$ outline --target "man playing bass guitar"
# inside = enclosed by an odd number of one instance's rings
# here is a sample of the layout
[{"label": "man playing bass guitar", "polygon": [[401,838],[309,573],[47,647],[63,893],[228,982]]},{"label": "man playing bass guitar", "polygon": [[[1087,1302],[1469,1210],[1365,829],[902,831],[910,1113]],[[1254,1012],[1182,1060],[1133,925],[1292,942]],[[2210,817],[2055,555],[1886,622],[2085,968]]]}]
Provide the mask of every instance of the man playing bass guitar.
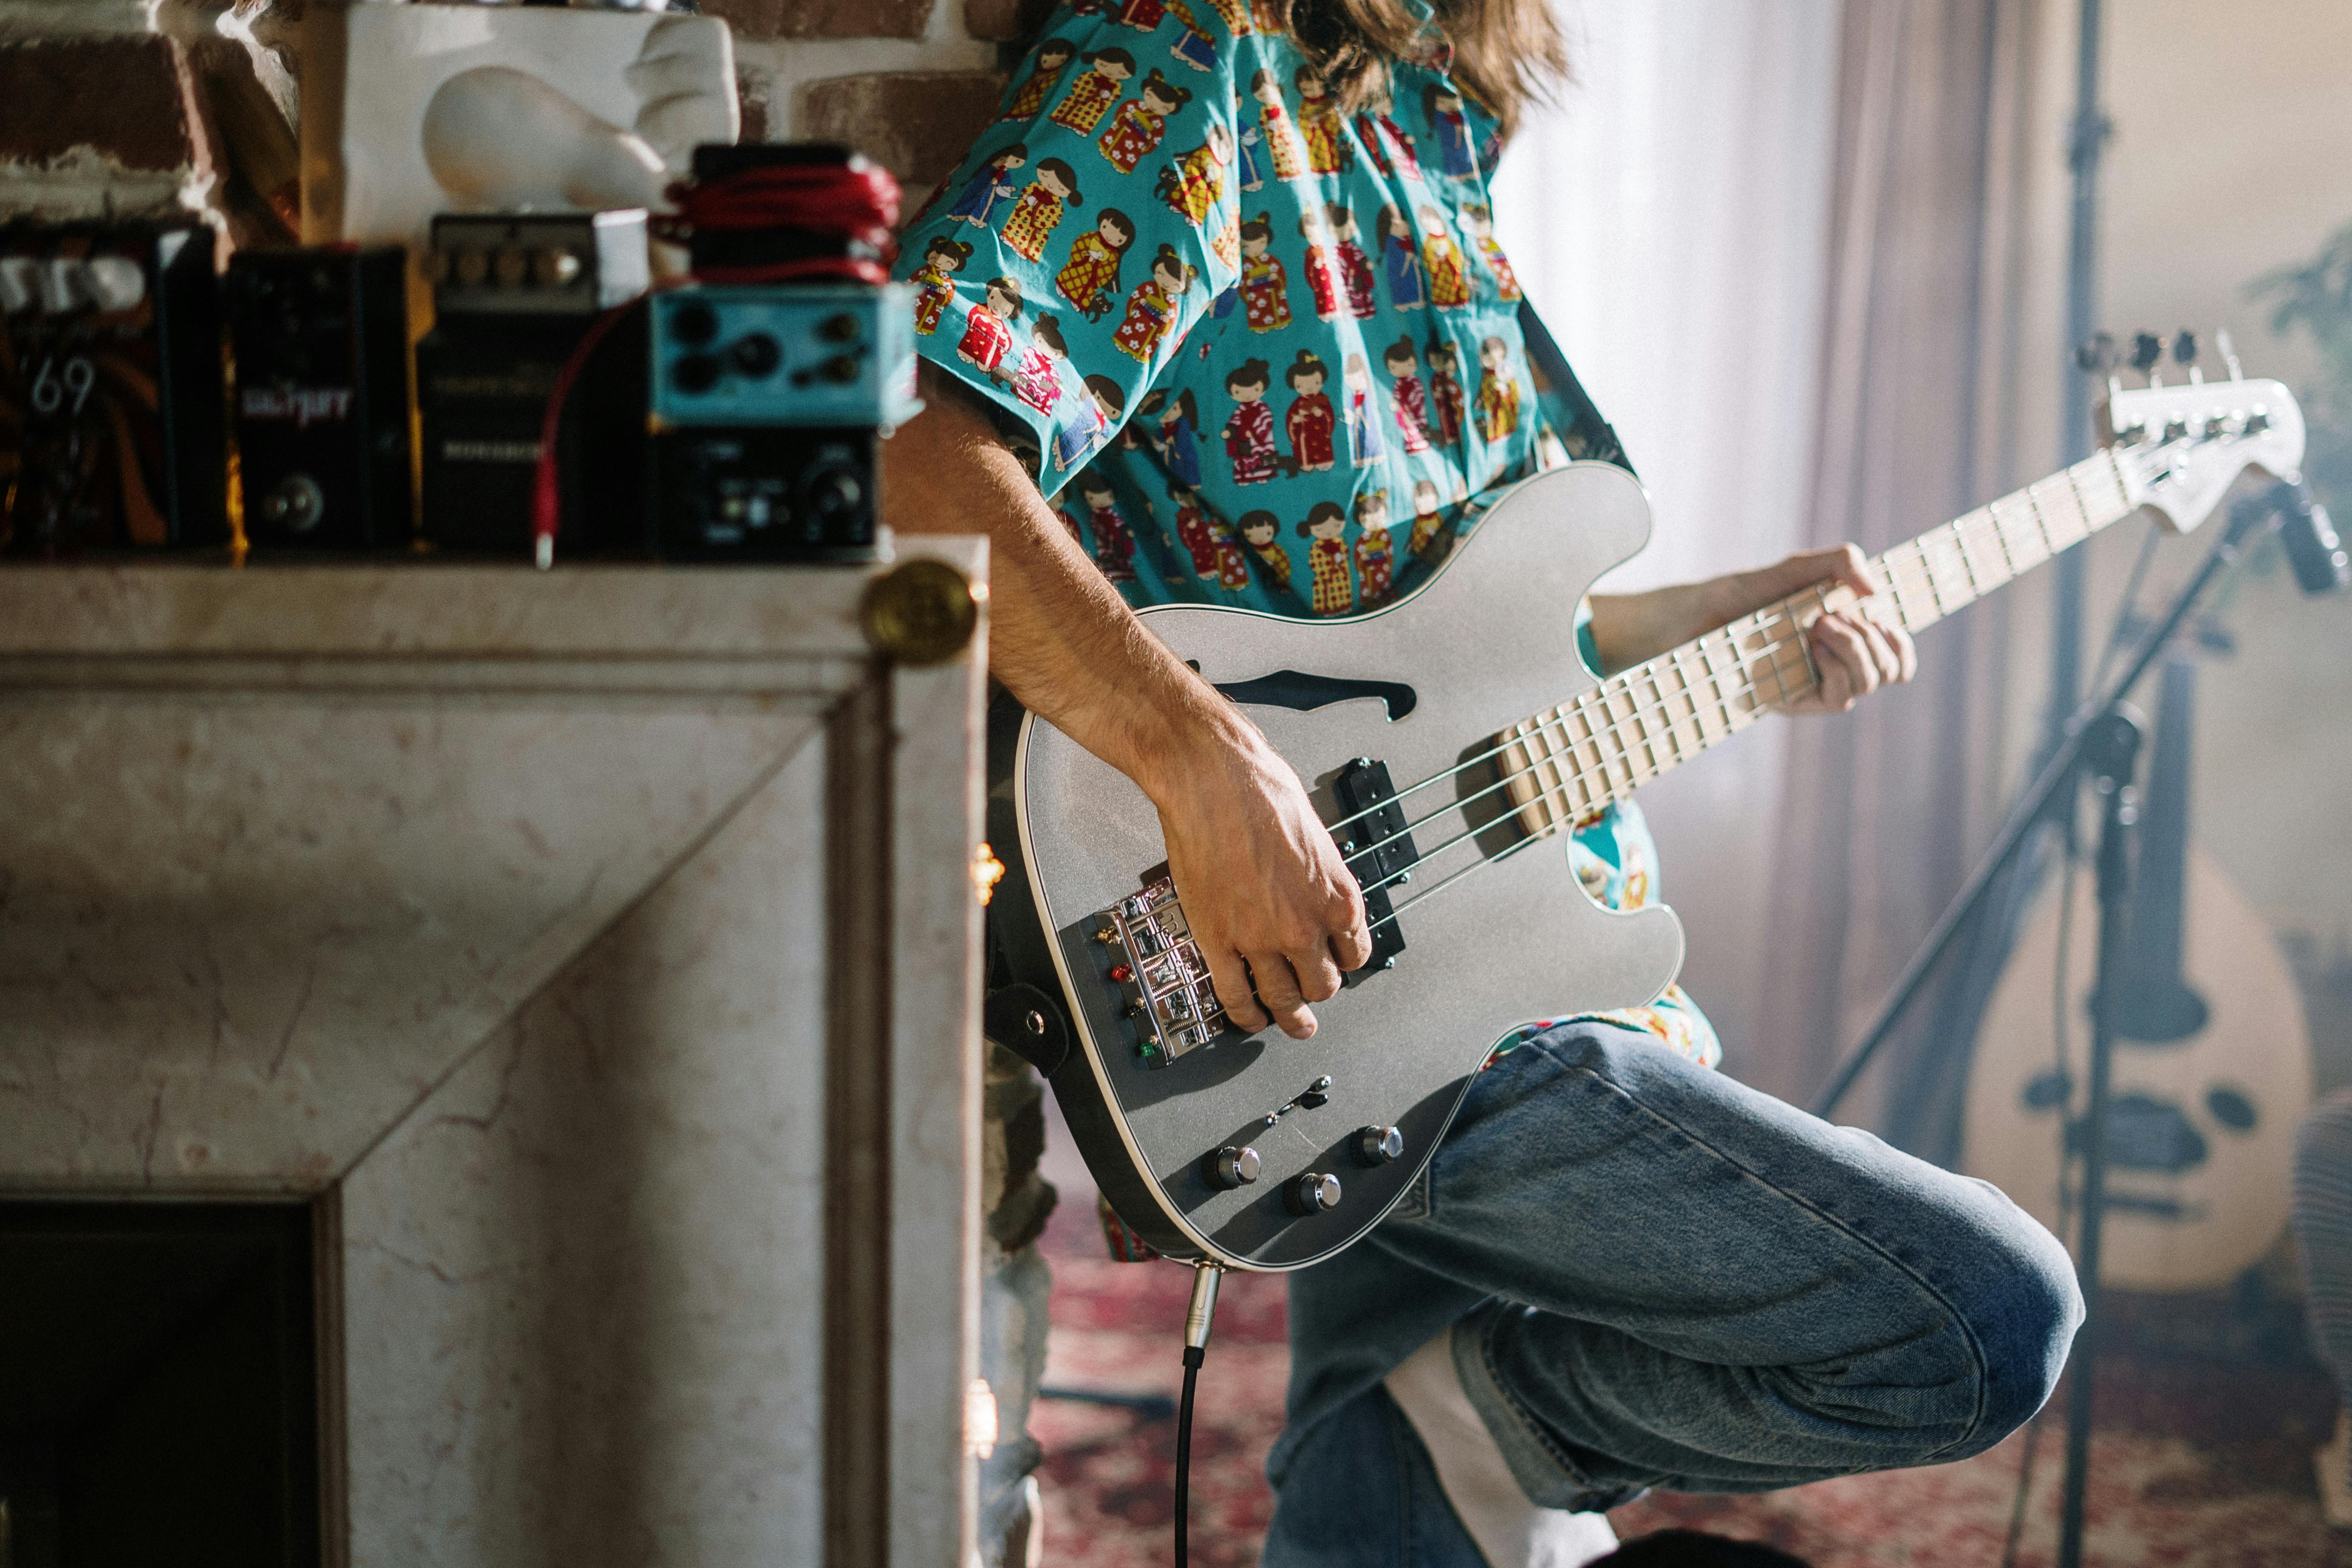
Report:
[{"label": "man playing bass guitar", "polygon": [[[923,414],[887,446],[887,521],[901,533],[983,531],[992,539],[992,671],[1021,702],[1134,781],[1156,806],[1184,910],[1234,1026],[1311,1036],[1315,1011],[1371,952],[1363,899],[1297,775],[1238,710],[1144,629],[1130,606],[1185,600],[1310,618],[1374,611],[1425,583],[1498,488],[1568,458],[1623,461],[1612,434],[1580,392],[1531,368],[1510,267],[1493,239],[1486,180],[1502,135],[1563,66],[1544,0],[1171,0],[1059,8],[1007,92],[1008,107],[904,236],[902,273],[923,268],[944,237],[970,249],[963,266],[925,273]],[[1647,1008],[1561,1023],[1506,1043],[1477,1076],[1426,1174],[1363,1244],[1293,1276],[1290,1421],[1269,1462],[1278,1499],[1265,1563],[1481,1562],[1449,1510],[1410,1506],[1435,1482],[1421,1436],[1397,1417],[1382,1380],[1441,1335],[1465,1395],[1523,1494],[1545,1509],[1603,1510],[1650,1488],[1745,1492],[1979,1453],[2037,1410],[2058,1375],[2081,1309],[2059,1244],[1996,1192],[1821,1121],[1712,1071],[1720,1051],[1704,1015],[1675,988]],[[1824,579],[1873,589],[1850,545],[1690,585],[1565,605],[1597,669],[1622,668]],[[1816,621],[1807,646],[1821,681],[1790,710],[1833,714],[1914,671],[1908,636],[1843,611]],[[1656,899],[1656,855],[1637,811],[1619,805],[1577,830],[1570,851],[1588,891],[1621,908]],[[1024,186],[984,222],[956,198],[976,180]]]}]

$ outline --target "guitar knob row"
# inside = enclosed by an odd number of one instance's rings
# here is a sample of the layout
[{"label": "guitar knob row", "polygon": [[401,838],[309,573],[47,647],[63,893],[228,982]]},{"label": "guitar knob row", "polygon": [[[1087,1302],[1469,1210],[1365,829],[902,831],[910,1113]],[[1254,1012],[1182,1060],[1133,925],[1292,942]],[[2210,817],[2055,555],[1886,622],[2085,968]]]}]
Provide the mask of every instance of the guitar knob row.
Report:
[{"label": "guitar knob row", "polygon": [[[1201,1163],[1202,1175],[1213,1186],[1222,1191],[1234,1191],[1257,1182],[1262,1163],[1255,1148],[1227,1144],[1204,1156]],[[1284,1189],[1285,1205],[1297,1215],[1310,1216],[1335,1209],[1342,1197],[1342,1185],[1337,1175],[1309,1171],[1290,1181]],[[1367,1126],[1350,1140],[1350,1151],[1358,1164],[1375,1168],[1402,1156],[1403,1140],[1401,1130],[1392,1126]]]}]

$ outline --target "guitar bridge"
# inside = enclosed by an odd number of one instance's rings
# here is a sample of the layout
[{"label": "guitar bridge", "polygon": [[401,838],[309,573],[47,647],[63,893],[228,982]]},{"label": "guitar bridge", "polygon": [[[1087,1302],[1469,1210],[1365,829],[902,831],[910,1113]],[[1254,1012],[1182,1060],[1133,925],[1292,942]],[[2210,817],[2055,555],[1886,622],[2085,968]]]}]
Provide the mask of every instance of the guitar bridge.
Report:
[{"label": "guitar bridge", "polygon": [[1223,1003],[1217,998],[1205,963],[1192,940],[1171,879],[1162,875],[1097,917],[1097,941],[1108,951],[1108,980],[1118,987],[1125,1005],[1125,1016],[1137,1027],[1137,1054],[1150,1067],[1161,1068],[1215,1038],[1225,1027]]}]

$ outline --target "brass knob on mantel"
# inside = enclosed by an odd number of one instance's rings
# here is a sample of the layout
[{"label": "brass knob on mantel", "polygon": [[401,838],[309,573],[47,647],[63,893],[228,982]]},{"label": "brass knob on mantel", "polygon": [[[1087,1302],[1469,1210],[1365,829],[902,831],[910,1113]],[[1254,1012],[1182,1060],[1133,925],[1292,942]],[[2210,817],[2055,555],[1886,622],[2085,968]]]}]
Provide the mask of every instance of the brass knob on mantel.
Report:
[{"label": "brass knob on mantel", "polygon": [[866,637],[876,648],[899,663],[917,666],[942,664],[955,658],[971,644],[986,595],[985,584],[976,584],[950,562],[932,557],[918,557],[898,565],[869,583],[861,605],[860,619]]}]

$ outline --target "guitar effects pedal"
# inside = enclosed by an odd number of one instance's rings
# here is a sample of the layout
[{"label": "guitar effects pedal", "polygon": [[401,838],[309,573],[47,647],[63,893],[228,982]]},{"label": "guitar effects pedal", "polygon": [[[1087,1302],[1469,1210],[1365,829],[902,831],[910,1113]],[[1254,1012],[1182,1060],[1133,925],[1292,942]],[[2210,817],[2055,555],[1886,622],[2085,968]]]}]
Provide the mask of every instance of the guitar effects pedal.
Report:
[{"label": "guitar effects pedal", "polygon": [[866,560],[877,553],[878,441],[917,411],[911,300],[902,285],[700,285],[657,295],[652,301],[649,362],[655,521],[658,547],[667,557],[706,560]]},{"label": "guitar effects pedal", "polygon": [[245,532],[254,548],[331,551],[405,550],[413,535],[405,253],[402,247],[333,246],[279,251],[242,251],[233,258],[226,277],[230,333],[236,371],[236,422]]},{"label": "guitar effects pedal", "polygon": [[[425,270],[434,289],[436,323],[417,348],[425,534],[438,548],[528,557],[531,548],[531,501],[545,412],[562,368],[601,313],[643,294],[649,283],[646,215],[639,208],[592,213],[446,215],[436,217]],[[645,492],[645,328],[635,314],[618,321],[592,352],[568,398],[559,445],[564,536],[572,551],[643,553],[649,542],[640,500]]]},{"label": "guitar effects pedal", "polygon": [[890,428],[916,412],[913,299],[905,285],[827,284],[693,287],[667,292],[655,299],[652,405],[656,427],[682,425],[795,425]]},{"label": "guitar effects pedal", "polygon": [[195,224],[0,225],[0,430],[15,426],[0,447],[0,555],[50,558],[122,549],[220,547],[228,542],[226,423],[222,382],[220,302],[211,230]]}]

